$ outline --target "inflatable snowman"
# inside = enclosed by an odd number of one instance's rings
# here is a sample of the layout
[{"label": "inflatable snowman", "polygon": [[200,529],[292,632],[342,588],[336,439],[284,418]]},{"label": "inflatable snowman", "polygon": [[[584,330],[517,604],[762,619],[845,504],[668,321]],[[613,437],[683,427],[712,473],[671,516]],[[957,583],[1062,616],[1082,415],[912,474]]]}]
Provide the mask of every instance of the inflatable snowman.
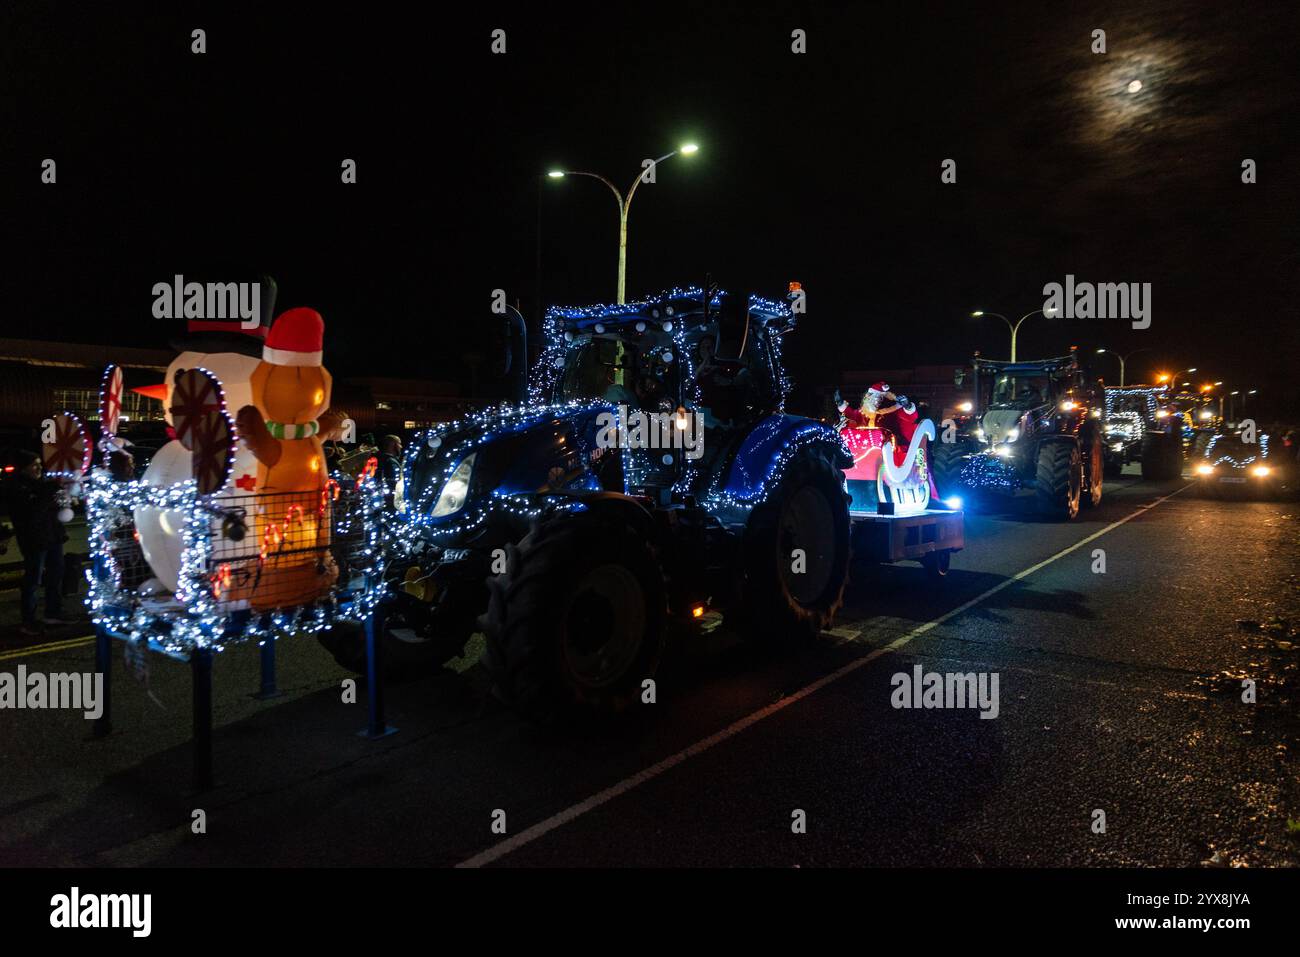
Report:
[{"label": "inflatable snowman", "polygon": [[[264,276],[259,326],[245,330],[238,320],[191,320],[178,355],[168,367],[163,384],[135,391],[162,400],[167,425],[174,426],[171,410],[173,386],[178,373],[191,368],[204,368],[222,383],[228,413],[233,421],[237,410],[253,403],[251,378],[261,361],[263,344],[274,308],[276,291],[275,282]],[[152,508],[135,509],[134,517],[142,551],[158,582],[143,590],[157,592],[176,592],[182,562],[184,515],[179,512]],[[163,487],[188,480],[192,476],[191,453],[175,438],[158,450],[142,478],[143,483]],[[213,521],[213,550],[223,561],[255,557],[259,549],[251,532],[232,524]],[[228,485],[214,497],[227,500],[256,493],[257,461],[243,441],[239,441]]]}]

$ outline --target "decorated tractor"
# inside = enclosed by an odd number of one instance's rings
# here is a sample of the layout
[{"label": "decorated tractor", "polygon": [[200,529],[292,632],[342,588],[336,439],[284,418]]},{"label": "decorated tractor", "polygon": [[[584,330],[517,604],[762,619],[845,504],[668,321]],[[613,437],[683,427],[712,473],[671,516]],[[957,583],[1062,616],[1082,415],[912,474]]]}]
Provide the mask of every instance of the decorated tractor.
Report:
[{"label": "decorated tractor", "polygon": [[1082,506],[1095,507],[1101,503],[1104,461],[1100,390],[1085,378],[1073,351],[1067,357],[1023,362],[992,361],[977,357],[973,360],[972,409],[961,425],[946,431],[934,445],[934,470],[940,487],[957,490],[967,499],[982,499],[991,494],[1015,495],[1032,492],[1042,517],[1059,520],[1074,520]]},{"label": "decorated tractor", "polygon": [[1166,405],[1169,390],[1164,386],[1135,385],[1124,387],[1106,387],[1104,391],[1105,411],[1103,419],[1105,476],[1118,477],[1128,462],[1140,462],[1143,478],[1157,480],[1176,478],[1181,474],[1183,457],[1181,428],[1177,417]]},{"label": "decorated tractor", "polygon": [[[524,403],[484,411],[425,433],[412,442],[405,461],[406,506],[401,518],[409,563],[399,570],[394,606],[386,613],[383,652],[392,668],[434,665],[460,653],[471,634],[481,627],[486,639],[485,663],[498,696],[526,714],[548,714],[576,705],[615,712],[635,700],[655,673],[670,625],[691,626],[715,610],[740,623],[740,633],[759,640],[812,636],[828,625],[840,604],[850,558],[850,523],[841,470],[853,464],[838,434],[825,424],[782,411],[789,385],[781,361],[781,340],[796,324],[790,304],[710,290],[676,290],[629,305],[550,309],[545,316],[545,342]],[[361,666],[360,641],[342,642],[336,633],[331,646],[341,663]]]},{"label": "decorated tractor", "polygon": [[855,557],[887,562],[909,559],[919,561],[932,577],[941,578],[948,574],[951,555],[964,547],[964,525],[960,498],[953,496],[941,500],[929,458],[935,435],[933,422],[920,419],[915,406],[904,396],[896,396],[885,382],[877,382],[867,390],[859,407],[853,408],[836,392],[836,404],[841,414],[840,433],[853,458],[853,465],[845,471],[845,485],[850,497],[850,513],[853,520]]}]

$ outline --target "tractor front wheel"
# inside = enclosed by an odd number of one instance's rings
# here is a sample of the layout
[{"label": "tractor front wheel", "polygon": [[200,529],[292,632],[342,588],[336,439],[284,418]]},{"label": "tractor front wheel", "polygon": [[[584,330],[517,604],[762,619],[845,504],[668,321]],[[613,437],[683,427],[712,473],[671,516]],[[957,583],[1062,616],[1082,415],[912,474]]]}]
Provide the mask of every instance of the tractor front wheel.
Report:
[{"label": "tractor front wheel", "polygon": [[1082,461],[1078,445],[1072,441],[1043,442],[1038,451],[1036,474],[1036,494],[1039,513],[1046,518],[1057,520],[1075,520],[1079,514],[1083,473]]},{"label": "tractor front wheel", "polygon": [[766,501],[753,508],[744,535],[743,629],[747,637],[761,641],[782,641],[814,637],[829,626],[842,601],[850,561],[850,523],[847,500],[840,483],[840,472],[821,456],[805,454],[794,459]]},{"label": "tractor front wheel", "polygon": [[490,598],[487,612],[480,621],[487,642],[483,661],[498,697],[513,708],[535,719],[545,719],[575,705],[597,712],[620,712],[637,700],[644,680],[655,675],[664,645],[666,593],[656,554],[642,531],[617,513],[589,512],[559,516],[534,527],[520,543],[506,548],[506,571],[489,581]]},{"label": "tractor front wheel", "polygon": [[[475,629],[477,616],[483,605],[480,588],[457,585],[443,595],[437,607],[429,608],[412,596],[401,592],[381,617],[382,623],[381,672],[386,680],[403,680],[421,677],[435,672],[449,661],[461,656]],[[320,634],[319,640],[340,666],[359,675],[365,675],[368,669],[364,628],[358,623],[341,623]]]}]

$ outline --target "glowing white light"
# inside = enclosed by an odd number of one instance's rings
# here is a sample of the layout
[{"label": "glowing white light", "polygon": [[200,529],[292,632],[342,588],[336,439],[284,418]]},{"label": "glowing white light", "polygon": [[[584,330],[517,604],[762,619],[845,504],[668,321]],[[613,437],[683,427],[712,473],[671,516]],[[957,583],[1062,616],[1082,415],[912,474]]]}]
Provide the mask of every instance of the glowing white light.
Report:
[{"label": "glowing white light", "polygon": [[961,508],[963,504],[962,498],[958,496],[952,496],[943,500],[946,507],[950,509],[956,510]]},{"label": "glowing white light", "polygon": [[459,464],[444,487],[432,513],[432,517],[440,517],[458,512],[465,504],[474,462],[476,454],[472,453]]},{"label": "glowing white light", "polygon": [[1143,85],[1140,80],[1134,80],[1127,84],[1127,91],[1131,94],[1136,94],[1142,89]]}]

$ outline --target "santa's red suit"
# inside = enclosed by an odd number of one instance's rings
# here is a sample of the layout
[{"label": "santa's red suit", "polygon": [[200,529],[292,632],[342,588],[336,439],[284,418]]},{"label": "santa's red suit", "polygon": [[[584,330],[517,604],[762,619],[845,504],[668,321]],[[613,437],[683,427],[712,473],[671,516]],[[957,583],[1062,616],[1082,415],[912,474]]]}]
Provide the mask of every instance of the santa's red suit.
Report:
[{"label": "santa's red suit", "polygon": [[919,419],[915,405],[905,398],[898,399],[884,382],[877,382],[870,386],[861,408],[856,410],[844,402],[838,408],[848,422],[859,428],[880,428],[895,437],[894,448],[895,465],[902,465],[904,461]]},{"label": "santa's red suit", "polygon": [[[884,443],[892,438],[894,465],[899,468],[905,465],[919,422],[919,415],[914,404],[904,397],[895,396],[885,382],[876,382],[869,387],[860,408],[851,408],[843,401],[836,403],[847,424],[841,434],[854,458],[855,465],[845,473],[850,481],[877,481],[879,458],[872,452],[883,453]],[[928,483],[930,499],[937,499],[938,490],[928,471],[928,452],[917,463]]]}]

